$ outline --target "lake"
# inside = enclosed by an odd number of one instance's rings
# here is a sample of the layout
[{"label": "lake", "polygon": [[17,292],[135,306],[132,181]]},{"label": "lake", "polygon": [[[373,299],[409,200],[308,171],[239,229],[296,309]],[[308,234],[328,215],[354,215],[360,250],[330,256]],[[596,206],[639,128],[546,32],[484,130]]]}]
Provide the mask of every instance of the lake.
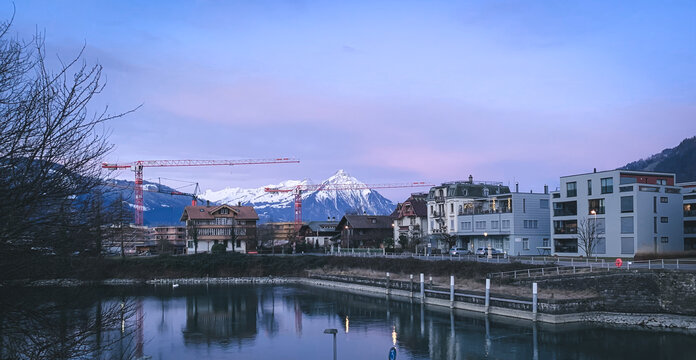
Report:
[{"label": "lake", "polygon": [[336,329],[338,359],[387,359],[391,347],[397,348],[397,359],[658,359],[696,359],[696,335],[683,333],[577,324],[556,326],[425,306],[407,301],[362,295],[312,287],[243,285],[183,286],[175,288],[168,286],[2,289],[0,319],[0,355],[4,358],[91,358],[114,359],[136,358],[169,359],[332,359],[332,335],[323,333],[325,329]]}]

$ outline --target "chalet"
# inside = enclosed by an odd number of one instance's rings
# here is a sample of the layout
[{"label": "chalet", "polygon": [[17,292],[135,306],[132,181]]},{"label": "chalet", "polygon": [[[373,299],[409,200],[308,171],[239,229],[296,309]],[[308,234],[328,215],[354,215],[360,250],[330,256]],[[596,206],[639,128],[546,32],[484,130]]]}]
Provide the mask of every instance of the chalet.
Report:
[{"label": "chalet", "polygon": [[[186,224],[187,253],[192,254],[196,252],[210,252],[214,244],[221,243],[227,243],[226,251],[247,252],[256,250],[256,223],[259,218],[253,207],[247,206],[232,206],[224,204],[213,206],[186,206],[180,220]],[[195,237],[198,241],[197,250],[195,244]]]},{"label": "chalet", "polygon": [[368,247],[373,248],[380,247],[384,240],[393,237],[393,218],[388,215],[345,215],[340,221],[336,227],[336,231],[340,232],[340,243],[342,248],[361,247]]},{"label": "chalet", "polygon": [[393,230],[393,234],[395,241],[395,246],[400,247],[409,246],[417,243],[427,236],[428,213],[427,212],[427,194],[423,193],[413,193],[407,200],[402,203],[397,204],[396,208],[392,215],[394,223]]}]

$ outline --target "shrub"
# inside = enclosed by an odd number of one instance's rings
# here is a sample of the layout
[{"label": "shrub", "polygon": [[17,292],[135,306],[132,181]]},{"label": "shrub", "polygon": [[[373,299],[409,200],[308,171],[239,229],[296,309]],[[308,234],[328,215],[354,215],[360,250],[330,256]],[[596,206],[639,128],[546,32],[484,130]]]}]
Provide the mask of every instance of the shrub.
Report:
[{"label": "shrub", "polygon": [[214,254],[218,254],[225,253],[226,249],[224,245],[225,244],[217,243],[219,244],[214,244],[211,249],[211,252]]}]

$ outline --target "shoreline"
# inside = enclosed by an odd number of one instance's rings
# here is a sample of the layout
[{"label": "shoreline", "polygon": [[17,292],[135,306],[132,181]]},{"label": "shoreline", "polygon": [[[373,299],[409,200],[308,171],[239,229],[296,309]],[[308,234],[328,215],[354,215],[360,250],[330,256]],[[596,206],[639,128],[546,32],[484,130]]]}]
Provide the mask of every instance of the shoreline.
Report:
[{"label": "shoreline", "polygon": [[536,314],[525,310],[491,306],[486,310],[484,305],[458,301],[451,302],[443,299],[427,297],[423,299],[414,296],[413,292],[405,290],[391,289],[368,285],[327,280],[304,277],[269,277],[188,278],[136,279],[111,279],[95,281],[89,281],[73,279],[32,280],[20,280],[0,285],[0,287],[61,287],[106,286],[161,285],[228,285],[245,284],[268,285],[304,285],[349,292],[378,297],[394,298],[439,308],[446,308],[480,315],[485,314],[554,325],[578,323],[598,324],[623,327],[638,327],[646,329],[669,330],[686,330],[690,332],[696,332],[696,317],[692,316],[666,313],[636,313],[601,311],[592,311],[555,314],[540,312]]}]

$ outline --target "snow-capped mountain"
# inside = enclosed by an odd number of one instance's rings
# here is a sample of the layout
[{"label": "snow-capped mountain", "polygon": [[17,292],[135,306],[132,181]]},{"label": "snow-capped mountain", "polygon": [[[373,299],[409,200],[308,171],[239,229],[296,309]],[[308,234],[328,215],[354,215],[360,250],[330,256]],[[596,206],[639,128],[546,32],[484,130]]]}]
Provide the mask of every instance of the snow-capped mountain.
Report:
[{"label": "snow-capped mountain", "polygon": [[[354,190],[321,190],[322,186],[335,184],[360,186],[365,184],[340,169],[332,176],[320,183],[319,190],[302,192],[303,208],[303,221],[325,220],[329,217],[335,217],[339,219],[347,212],[387,215],[394,210],[395,205],[376,191],[368,189]],[[203,199],[218,203],[238,204],[254,206],[262,222],[271,221],[292,221],[294,217],[294,192],[266,192],[264,188],[274,188],[291,189],[298,185],[311,185],[310,180],[289,180],[278,184],[249,189],[237,188],[227,188],[217,191],[208,190],[199,197]]]}]

